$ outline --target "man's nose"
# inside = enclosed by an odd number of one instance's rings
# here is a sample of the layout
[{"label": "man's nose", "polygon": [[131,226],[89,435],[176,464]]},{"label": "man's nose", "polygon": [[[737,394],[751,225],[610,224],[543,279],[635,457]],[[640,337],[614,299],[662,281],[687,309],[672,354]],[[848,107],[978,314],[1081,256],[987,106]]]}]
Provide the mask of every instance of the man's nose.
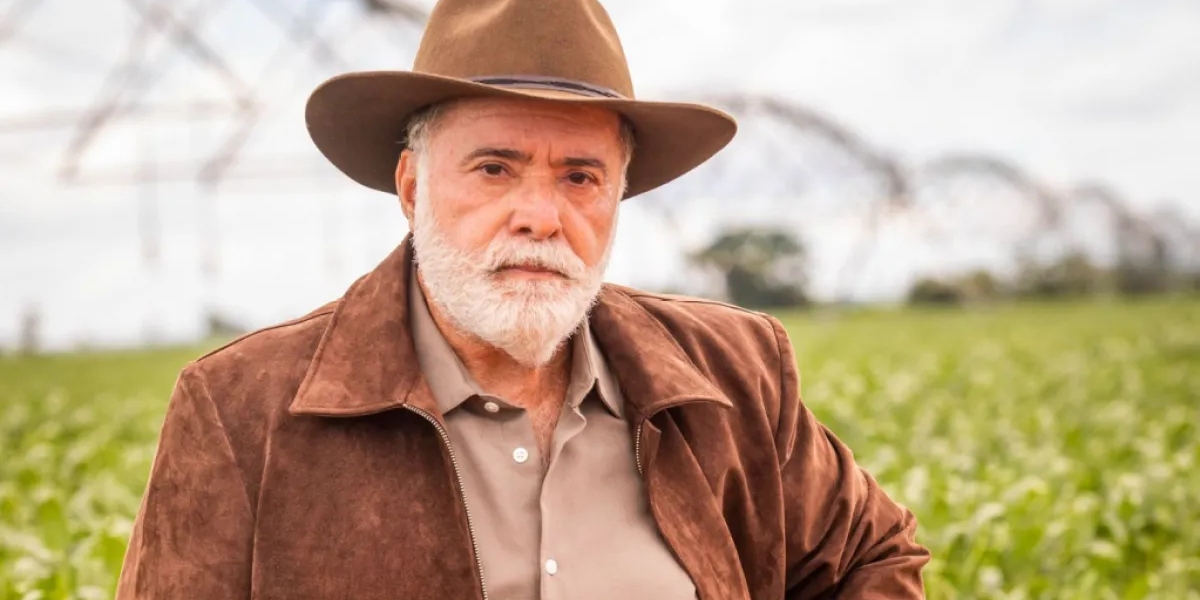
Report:
[{"label": "man's nose", "polygon": [[530,182],[517,191],[514,208],[510,221],[510,233],[540,241],[554,238],[561,230],[561,224],[557,193],[554,185],[541,182]]}]

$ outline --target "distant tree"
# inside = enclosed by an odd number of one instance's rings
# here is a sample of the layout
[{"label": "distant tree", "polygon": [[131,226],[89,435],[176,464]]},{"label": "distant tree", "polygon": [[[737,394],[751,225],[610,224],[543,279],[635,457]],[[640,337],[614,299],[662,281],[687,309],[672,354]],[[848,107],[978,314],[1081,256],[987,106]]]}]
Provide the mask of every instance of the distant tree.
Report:
[{"label": "distant tree", "polygon": [[1122,244],[1115,275],[1117,291],[1127,295],[1140,295],[1160,293],[1172,288],[1177,277],[1171,261],[1166,240],[1156,235],[1150,237],[1141,244]]},{"label": "distant tree", "polygon": [[964,301],[983,302],[996,300],[1005,294],[1004,287],[995,275],[985,269],[977,269],[958,279],[957,286],[961,290]]},{"label": "distant tree", "polygon": [[807,253],[803,244],[790,233],[777,229],[748,227],[729,230],[719,235],[709,246],[689,257],[694,265],[720,272],[725,285],[725,293],[731,301],[741,306],[763,308],[807,305]]},{"label": "distant tree", "polygon": [[1004,287],[994,274],[984,269],[978,269],[956,277],[943,279],[928,277],[917,280],[908,292],[907,301],[911,304],[936,304],[941,305],[990,302],[1003,297],[1006,292]]},{"label": "distant tree", "polygon": [[1095,266],[1083,251],[1071,251],[1056,261],[1048,263],[1042,263],[1030,260],[1023,261],[1017,277],[1017,288],[1020,295],[1045,298],[1082,296],[1101,292],[1107,287],[1108,275],[1105,270]]},{"label": "distant tree", "polygon": [[21,316],[17,351],[27,354],[33,354],[39,352],[42,348],[42,326],[41,313],[38,306],[32,304],[25,307]]},{"label": "distant tree", "polygon": [[210,310],[206,316],[206,323],[209,337],[218,338],[231,338],[242,334],[249,330],[248,328],[236,320],[216,310]]},{"label": "distant tree", "polygon": [[954,284],[934,278],[922,278],[917,281],[909,291],[907,300],[910,304],[925,305],[960,305],[964,300],[962,291]]}]

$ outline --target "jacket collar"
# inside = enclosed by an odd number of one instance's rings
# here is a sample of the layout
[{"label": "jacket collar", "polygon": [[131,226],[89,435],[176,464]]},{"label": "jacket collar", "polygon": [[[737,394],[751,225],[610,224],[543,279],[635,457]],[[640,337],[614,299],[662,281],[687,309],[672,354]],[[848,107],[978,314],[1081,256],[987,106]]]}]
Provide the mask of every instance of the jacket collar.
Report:
[{"label": "jacket collar", "polygon": [[[291,414],[341,417],[368,415],[408,405],[431,414],[439,414],[436,403],[421,372],[410,325],[410,276],[414,261],[410,235],[373,270],[356,281],[342,297],[328,323],[289,410]],[[606,283],[590,316],[593,334],[625,396],[627,407],[646,417],[667,406],[690,402],[710,402],[730,407],[730,402],[697,368],[666,329],[621,287]]]}]

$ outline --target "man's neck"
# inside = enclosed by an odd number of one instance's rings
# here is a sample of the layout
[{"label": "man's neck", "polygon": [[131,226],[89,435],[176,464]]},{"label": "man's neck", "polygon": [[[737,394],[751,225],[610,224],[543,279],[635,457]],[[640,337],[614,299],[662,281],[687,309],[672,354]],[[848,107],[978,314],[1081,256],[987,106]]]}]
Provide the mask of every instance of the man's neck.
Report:
[{"label": "man's neck", "polygon": [[[572,344],[564,344],[547,363],[539,367],[531,367],[516,360],[506,352],[458,329],[434,302],[428,301],[427,305],[431,316],[441,333],[480,388],[525,408],[531,408],[549,399],[560,402],[570,375]],[[418,281],[426,298],[430,297],[418,275]]]}]

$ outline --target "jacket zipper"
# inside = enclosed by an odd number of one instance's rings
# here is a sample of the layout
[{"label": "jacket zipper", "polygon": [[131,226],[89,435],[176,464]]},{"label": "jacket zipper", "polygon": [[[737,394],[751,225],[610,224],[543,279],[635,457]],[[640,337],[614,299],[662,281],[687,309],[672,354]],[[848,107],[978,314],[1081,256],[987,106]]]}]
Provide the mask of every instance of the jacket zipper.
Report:
[{"label": "jacket zipper", "polygon": [[644,476],[641,454],[641,450],[642,430],[645,423],[646,419],[642,419],[638,424],[635,430],[635,461],[639,476]]},{"label": "jacket zipper", "polygon": [[405,408],[417,414],[434,426],[448,451],[456,480],[458,485],[459,495],[465,512],[470,539],[473,550],[477,574],[481,587],[483,600],[488,600],[488,593],[484,577],[478,544],[468,501],[464,489],[463,480],[452,444],[448,434],[443,426],[431,415],[425,410],[406,404]]}]

